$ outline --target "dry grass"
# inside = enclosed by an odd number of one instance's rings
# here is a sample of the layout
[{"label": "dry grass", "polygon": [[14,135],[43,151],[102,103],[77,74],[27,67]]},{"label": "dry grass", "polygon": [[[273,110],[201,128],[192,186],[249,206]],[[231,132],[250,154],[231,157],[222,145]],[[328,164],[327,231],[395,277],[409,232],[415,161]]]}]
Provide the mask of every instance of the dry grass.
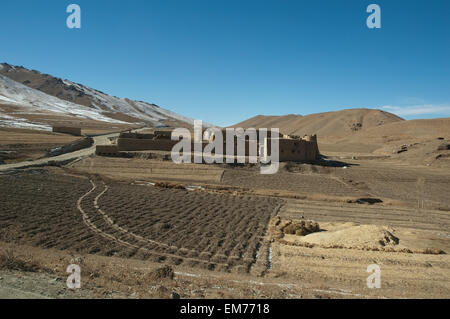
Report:
[{"label": "dry grass", "polygon": [[14,245],[10,245],[0,251],[0,270],[13,270],[18,271],[31,272],[48,271],[35,261],[31,255],[26,256],[22,255],[17,252],[17,247]]},{"label": "dry grass", "polygon": [[321,231],[319,224],[317,222],[309,220],[302,220],[282,219],[278,216],[271,218],[269,225],[269,234],[272,240],[277,240],[283,238],[285,234],[295,235],[300,236],[304,236],[312,233]]},{"label": "dry grass", "polygon": [[174,271],[172,267],[168,265],[164,265],[164,266],[157,268],[145,275],[144,276],[144,281],[148,282],[152,282],[159,281],[167,279],[172,280],[174,279]]},{"label": "dry grass", "polygon": [[291,234],[299,236],[303,236],[316,232],[320,231],[320,228],[318,223],[313,221],[305,221],[301,220],[303,221],[292,221],[282,229],[287,234]]},{"label": "dry grass", "polygon": [[175,183],[162,182],[158,182],[154,184],[156,185],[154,186],[162,188],[179,189],[185,189],[185,187],[183,185]]}]

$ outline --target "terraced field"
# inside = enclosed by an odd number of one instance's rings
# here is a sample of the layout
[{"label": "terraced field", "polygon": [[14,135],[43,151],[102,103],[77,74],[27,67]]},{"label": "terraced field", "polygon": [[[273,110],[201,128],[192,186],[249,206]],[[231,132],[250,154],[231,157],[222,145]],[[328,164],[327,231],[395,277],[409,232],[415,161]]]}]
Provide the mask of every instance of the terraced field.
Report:
[{"label": "terraced field", "polygon": [[106,183],[101,180],[93,180],[66,175],[54,175],[44,170],[29,170],[22,173],[0,176],[0,199],[3,204],[0,209],[0,224],[1,240],[10,241],[47,248],[67,249],[87,253],[136,258],[204,268],[212,270],[247,272],[254,263],[263,239],[268,221],[278,207],[280,200],[274,199],[190,191],[182,189],[171,189],[115,183]]}]

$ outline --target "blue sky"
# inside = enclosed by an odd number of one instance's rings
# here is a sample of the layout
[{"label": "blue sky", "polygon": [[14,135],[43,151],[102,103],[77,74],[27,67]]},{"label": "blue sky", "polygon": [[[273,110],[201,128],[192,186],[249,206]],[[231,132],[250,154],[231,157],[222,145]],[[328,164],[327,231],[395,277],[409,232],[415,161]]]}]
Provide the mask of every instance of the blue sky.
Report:
[{"label": "blue sky", "polygon": [[[226,0],[131,0],[127,1],[79,0],[66,1],[62,0],[2,0],[0,26],[3,35],[0,47],[0,61],[23,66],[81,83],[113,95],[155,103],[178,113],[220,125],[229,125],[259,114],[306,114],[358,107],[383,108],[408,119],[450,116],[450,0],[415,1],[389,0],[302,1]],[[82,28],[78,30],[66,28],[66,6],[72,3],[79,4],[82,10]],[[366,7],[374,2],[381,7],[381,29],[368,29]]]}]

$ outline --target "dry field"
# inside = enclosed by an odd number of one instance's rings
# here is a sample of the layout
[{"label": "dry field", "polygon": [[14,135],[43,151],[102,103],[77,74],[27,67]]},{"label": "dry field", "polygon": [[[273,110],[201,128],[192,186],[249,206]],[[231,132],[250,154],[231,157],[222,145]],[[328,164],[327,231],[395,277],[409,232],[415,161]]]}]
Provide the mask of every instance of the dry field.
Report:
[{"label": "dry field", "polygon": [[36,159],[43,156],[52,149],[75,141],[80,138],[78,137],[62,134],[46,132],[40,132],[24,129],[0,128],[0,160],[6,163],[11,163],[18,162],[30,159]]},{"label": "dry field", "polygon": [[[111,158],[90,156],[63,168],[28,169],[0,174],[0,252],[12,245],[36,263],[18,263],[19,269],[0,270],[5,289],[22,290],[50,297],[73,298],[83,297],[118,298],[157,297],[168,298],[171,291],[177,291],[183,297],[205,298],[243,297],[302,298],[448,298],[450,294],[450,174],[447,169],[434,166],[415,166],[390,159],[364,160],[346,159],[336,165],[282,164],[279,173],[272,175],[260,175],[258,166],[210,165],[195,164],[178,165],[166,160]],[[75,294],[64,289],[64,280],[56,290],[48,285],[48,276],[65,278],[64,267],[74,260],[79,260],[86,272],[84,276],[85,289]],[[303,236],[287,233],[281,225],[313,220],[319,223],[321,231]],[[367,267],[377,263],[382,269],[382,288],[370,289],[366,287]],[[15,283],[13,279],[18,271],[25,275],[24,280],[38,280],[37,289]],[[172,273],[165,266],[174,270],[173,275],[158,277],[153,272]],[[36,274],[29,269],[43,269]]]},{"label": "dry field", "polygon": [[225,194],[215,194],[177,189],[133,185],[61,175],[55,175],[43,170],[29,170],[22,173],[1,176],[0,199],[3,204],[0,210],[1,232],[4,241],[12,240],[17,243],[64,250],[72,250],[85,253],[127,257],[186,265],[213,270],[248,272],[256,260],[256,255],[261,244],[268,221],[281,201],[273,198],[258,198],[247,196],[233,196]]},{"label": "dry field", "polygon": [[183,181],[220,182],[223,172],[222,168],[209,165],[201,165],[193,164],[177,165],[170,161],[158,161],[139,159],[113,158],[101,157],[91,157],[82,160],[71,167],[77,172],[82,173],[97,174],[118,180],[126,180],[130,181],[139,180],[160,180]]}]

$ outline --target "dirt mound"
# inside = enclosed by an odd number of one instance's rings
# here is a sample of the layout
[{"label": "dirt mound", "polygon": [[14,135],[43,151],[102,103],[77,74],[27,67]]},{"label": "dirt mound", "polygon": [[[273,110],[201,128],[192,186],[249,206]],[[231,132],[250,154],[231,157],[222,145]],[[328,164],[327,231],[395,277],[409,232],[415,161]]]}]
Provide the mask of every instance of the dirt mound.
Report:
[{"label": "dirt mound", "polygon": [[320,229],[319,224],[313,221],[305,221],[301,220],[303,221],[291,221],[288,225],[283,228],[284,233],[289,234],[291,234],[299,236],[303,236],[316,232],[320,231]]},{"label": "dirt mound", "polygon": [[331,247],[335,246],[347,248],[366,248],[390,246],[398,245],[399,239],[393,235],[393,230],[385,226],[371,225],[358,225],[356,226],[352,225],[341,229],[320,232],[308,235],[301,238],[301,241],[322,246]]},{"label": "dirt mound", "polygon": [[303,220],[281,219],[278,215],[270,219],[269,226],[269,234],[272,240],[277,240],[283,238],[286,234],[290,235],[303,236],[316,232],[320,232],[320,227],[318,223],[310,220]]}]

